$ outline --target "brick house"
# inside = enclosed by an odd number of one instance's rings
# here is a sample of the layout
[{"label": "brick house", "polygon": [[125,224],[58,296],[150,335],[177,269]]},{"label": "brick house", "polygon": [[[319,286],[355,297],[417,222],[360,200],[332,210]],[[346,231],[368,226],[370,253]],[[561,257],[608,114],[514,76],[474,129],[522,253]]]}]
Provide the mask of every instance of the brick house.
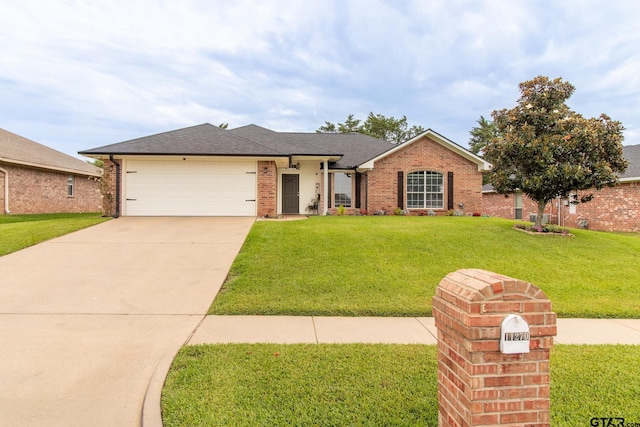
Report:
[{"label": "brick house", "polygon": [[83,151],[83,155],[102,159],[105,163],[104,211],[115,216],[177,215],[200,216],[275,216],[283,214],[320,214],[335,212],[341,205],[349,213],[384,211],[392,213],[398,207],[412,214],[427,213],[444,214],[449,210],[456,210],[463,214],[480,213],[482,208],[481,173],[488,168],[488,163],[453,142],[430,130],[402,144],[396,145],[361,134],[289,133],[277,132],[254,125],[228,130],[204,124]]},{"label": "brick house", "polygon": [[[550,223],[570,227],[584,227],[595,230],[633,232],[640,231],[640,145],[623,146],[623,155],[630,163],[628,168],[624,174],[620,176],[619,184],[614,187],[605,187],[600,190],[587,192],[594,194],[594,198],[589,202],[576,205],[570,204],[568,200],[556,199],[549,203],[545,211]],[[506,197],[495,192],[492,185],[488,184],[483,187],[483,213],[492,216],[528,220],[537,212],[537,204],[520,192]]]},{"label": "brick house", "polygon": [[100,212],[102,207],[100,187],[101,170],[88,163],[45,146],[0,128],[0,205],[4,214],[70,213],[75,212]]}]

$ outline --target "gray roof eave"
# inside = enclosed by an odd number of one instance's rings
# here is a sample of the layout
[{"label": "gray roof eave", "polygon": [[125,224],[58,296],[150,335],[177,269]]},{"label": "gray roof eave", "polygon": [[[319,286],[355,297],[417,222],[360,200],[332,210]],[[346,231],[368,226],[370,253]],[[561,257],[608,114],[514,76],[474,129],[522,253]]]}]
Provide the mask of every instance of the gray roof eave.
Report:
[{"label": "gray roof eave", "polygon": [[181,156],[214,157],[254,157],[277,158],[290,157],[286,154],[269,154],[259,153],[255,154],[247,153],[204,153],[200,152],[196,153],[188,152],[141,152],[95,151],[89,151],[79,152],[79,154],[89,156],[169,156]]}]

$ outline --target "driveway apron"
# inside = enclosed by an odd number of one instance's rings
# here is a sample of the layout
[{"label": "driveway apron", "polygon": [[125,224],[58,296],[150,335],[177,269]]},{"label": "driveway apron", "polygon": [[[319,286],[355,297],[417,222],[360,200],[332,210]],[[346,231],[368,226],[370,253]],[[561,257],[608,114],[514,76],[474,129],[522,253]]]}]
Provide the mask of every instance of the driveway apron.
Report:
[{"label": "driveway apron", "polygon": [[139,426],[145,393],[157,367],[173,356],[197,328],[225,278],[255,218],[163,217],[126,217],[109,221],[23,250],[0,258],[0,425],[23,426]]}]

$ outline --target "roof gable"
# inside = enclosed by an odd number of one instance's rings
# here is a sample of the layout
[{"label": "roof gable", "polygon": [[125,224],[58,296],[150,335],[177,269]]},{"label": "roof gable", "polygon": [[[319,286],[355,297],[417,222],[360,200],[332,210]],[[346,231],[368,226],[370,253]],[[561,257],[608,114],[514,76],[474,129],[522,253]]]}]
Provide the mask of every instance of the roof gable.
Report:
[{"label": "roof gable", "polygon": [[0,161],[13,164],[32,167],[90,176],[101,176],[101,170],[87,162],[73,157],[3,129],[0,129]]},{"label": "roof gable", "polygon": [[473,163],[477,164],[479,171],[486,171],[490,169],[490,163],[466,149],[441,135],[431,129],[429,129],[424,132],[409,140],[399,144],[395,145],[390,149],[371,159],[359,166],[363,169],[373,169],[375,162],[405,148],[410,145],[419,141],[426,137],[448,149]]}]

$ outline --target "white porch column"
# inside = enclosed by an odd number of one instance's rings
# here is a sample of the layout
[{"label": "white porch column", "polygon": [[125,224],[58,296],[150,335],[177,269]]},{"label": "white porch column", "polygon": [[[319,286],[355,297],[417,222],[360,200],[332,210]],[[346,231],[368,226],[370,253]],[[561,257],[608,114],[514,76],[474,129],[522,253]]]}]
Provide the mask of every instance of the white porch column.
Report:
[{"label": "white porch column", "polygon": [[329,191],[328,180],[328,159],[323,162],[323,207],[322,214],[325,215],[328,211],[328,195]]}]

